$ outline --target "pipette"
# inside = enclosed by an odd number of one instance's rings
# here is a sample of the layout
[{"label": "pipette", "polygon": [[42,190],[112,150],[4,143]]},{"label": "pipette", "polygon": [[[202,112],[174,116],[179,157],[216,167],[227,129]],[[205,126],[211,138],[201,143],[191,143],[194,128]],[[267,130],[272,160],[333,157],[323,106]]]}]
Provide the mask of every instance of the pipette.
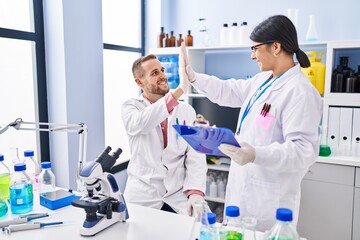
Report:
[{"label": "pipette", "polygon": [[18,224],[14,225],[10,225],[7,227],[3,228],[3,231],[9,234],[9,233],[13,232],[18,231],[28,230],[37,229],[47,226],[63,224],[63,222],[52,222],[48,223],[34,222],[28,222],[30,223]]}]

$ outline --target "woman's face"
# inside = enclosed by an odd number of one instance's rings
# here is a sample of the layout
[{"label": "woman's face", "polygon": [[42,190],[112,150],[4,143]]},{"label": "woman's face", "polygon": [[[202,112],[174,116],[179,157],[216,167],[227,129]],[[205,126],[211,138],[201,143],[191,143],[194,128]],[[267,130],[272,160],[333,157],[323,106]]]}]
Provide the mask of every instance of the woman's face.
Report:
[{"label": "woman's face", "polygon": [[274,42],[252,42],[252,44],[253,44],[251,48],[252,51],[251,55],[251,59],[257,62],[261,71],[266,71],[273,70],[274,65],[275,61],[274,56],[274,50],[273,46]]}]

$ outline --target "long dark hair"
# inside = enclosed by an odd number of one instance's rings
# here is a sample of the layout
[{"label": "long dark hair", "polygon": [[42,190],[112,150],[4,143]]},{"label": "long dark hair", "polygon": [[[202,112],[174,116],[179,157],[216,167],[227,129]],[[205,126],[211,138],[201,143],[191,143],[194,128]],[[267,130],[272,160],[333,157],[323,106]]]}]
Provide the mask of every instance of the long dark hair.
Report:
[{"label": "long dark hair", "polygon": [[250,39],[255,42],[264,42],[275,41],[280,43],[284,51],[290,54],[296,54],[296,57],[301,67],[306,68],[310,66],[310,62],[307,55],[299,48],[297,36],[297,32],[295,27],[291,20],[285,16],[281,15],[276,15],[268,18],[263,21],[255,27],[250,36]]}]

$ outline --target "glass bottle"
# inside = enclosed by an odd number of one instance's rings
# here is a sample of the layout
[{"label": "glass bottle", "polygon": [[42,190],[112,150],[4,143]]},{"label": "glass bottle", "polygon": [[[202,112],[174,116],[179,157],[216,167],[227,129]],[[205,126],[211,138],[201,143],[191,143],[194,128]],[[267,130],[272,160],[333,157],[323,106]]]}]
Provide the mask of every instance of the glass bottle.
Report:
[{"label": "glass bottle", "polygon": [[46,161],[41,163],[42,169],[39,178],[39,193],[41,194],[45,194],[56,190],[55,183],[55,176],[51,169],[51,163],[50,161]]},{"label": "glass bottle", "polygon": [[165,37],[164,39],[163,37],[163,47],[169,47],[170,45],[170,39],[168,34],[166,32]]},{"label": "glass bottle", "polygon": [[182,38],[182,34],[179,34],[179,37],[177,41],[177,46],[180,47],[182,42],[185,40]]},{"label": "glass bottle", "polygon": [[170,45],[168,46],[172,47],[175,47],[176,45],[176,37],[174,35],[174,31],[170,31],[170,41],[169,39]]},{"label": "glass bottle", "polygon": [[191,34],[191,30],[188,30],[188,33],[185,39],[185,45],[188,46],[193,46],[193,36]]},{"label": "glass bottle", "polygon": [[34,156],[34,151],[32,150],[25,150],[24,153],[25,160],[24,161],[27,167],[27,171],[26,172],[29,176],[32,181],[33,185],[33,190],[36,191],[38,190],[40,170],[40,166],[37,160]]},{"label": "glass bottle", "polygon": [[163,40],[165,36],[164,29],[164,27],[161,27],[161,31],[159,35],[158,41],[158,45],[159,49],[160,47],[164,47],[163,44]]},{"label": "glass bottle", "polygon": [[235,206],[227,206],[226,209],[226,215],[225,219],[222,224],[219,235],[220,235],[220,240],[242,240],[243,236],[241,223],[240,218],[240,211],[239,207]]},{"label": "glass bottle", "polygon": [[9,198],[10,177],[10,172],[8,168],[4,163],[4,155],[0,154],[0,217],[4,216],[7,214],[8,210],[7,201]]},{"label": "glass bottle", "polygon": [[4,160],[4,155],[0,154],[0,200],[8,200],[9,198],[10,177],[10,172],[9,168],[5,165]]},{"label": "glass bottle", "polygon": [[264,239],[271,240],[298,240],[300,239],[298,234],[295,228],[293,227],[292,222],[293,218],[291,210],[286,208],[278,208],[276,212],[276,220],[277,220],[275,224],[271,229],[268,236]]},{"label": "glass bottle", "polygon": [[11,179],[10,186],[10,207],[13,214],[19,214],[26,213],[32,211],[33,207],[33,192],[32,185],[31,181],[25,172],[26,171],[26,167],[25,163],[18,163],[14,165],[14,173]]},{"label": "glass bottle", "polygon": [[200,235],[199,240],[217,240],[217,235],[218,237],[216,226],[215,227],[216,219],[216,214],[215,214],[211,212],[206,213],[208,214],[203,214],[202,217],[202,224],[200,228]]}]

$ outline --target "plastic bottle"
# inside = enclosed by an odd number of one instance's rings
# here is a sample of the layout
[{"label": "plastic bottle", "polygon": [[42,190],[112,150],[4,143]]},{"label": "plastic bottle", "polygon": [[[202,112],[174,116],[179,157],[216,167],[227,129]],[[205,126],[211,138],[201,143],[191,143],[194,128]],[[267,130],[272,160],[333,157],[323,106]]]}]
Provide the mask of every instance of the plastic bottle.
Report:
[{"label": "plastic bottle", "polygon": [[230,45],[233,46],[239,45],[239,37],[240,33],[239,32],[239,28],[236,22],[234,22],[230,28],[229,32],[230,40]]},{"label": "plastic bottle", "polygon": [[34,156],[34,151],[32,150],[25,150],[24,153],[25,160],[24,161],[27,167],[27,169],[26,173],[29,175],[33,185],[33,190],[36,191],[38,190],[39,182],[39,176],[41,171],[40,169],[40,165]]},{"label": "plastic bottle", "polygon": [[163,40],[165,36],[164,29],[164,27],[161,27],[161,31],[158,38],[158,47],[163,47]]},{"label": "plastic bottle", "polygon": [[41,194],[45,194],[56,190],[55,183],[55,176],[51,169],[51,163],[50,161],[46,161],[41,163],[42,168],[39,179],[39,193]]},{"label": "plastic bottle", "polygon": [[239,207],[235,206],[227,206],[226,209],[226,215],[225,219],[222,224],[219,235],[220,235],[220,240],[241,240],[243,239],[243,235],[241,223],[240,218],[240,211]]},{"label": "plastic bottle", "polygon": [[310,15],[309,18],[309,23],[306,35],[306,41],[318,41],[318,35],[316,27],[315,18],[315,16],[314,15]]},{"label": "plastic bottle", "polygon": [[226,24],[223,24],[223,26],[220,30],[220,46],[228,46],[230,45],[229,40],[229,36],[230,38],[229,33],[230,35],[228,24],[224,23]]},{"label": "plastic bottle", "polygon": [[268,236],[264,239],[271,240],[298,240],[300,239],[298,234],[295,228],[293,227],[292,222],[293,218],[291,210],[286,208],[278,208],[276,212],[276,220],[277,220],[275,224],[271,229]]},{"label": "plastic bottle", "polygon": [[175,47],[176,45],[176,37],[174,35],[174,31],[170,31],[169,47]]},{"label": "plastic bottle", "polygon": [[180,47],[182,42],[185,40],[182,38],[182,34],[179,34],[179,38],[177,40],[177,46]]},{"label": "plastic bottle", "polygon": [[206,213],[208,214],[203,214],[201,222],[202,222],[200,229],[200,235],[199,240],[217,240],[218,233],[215,225],[216,221],[216,214],[211,212]]},{"label": "plastic bottle", "polygon": [[33,207],[33,192],[32,185],[31,181],[25,173],[26,169],[25,163],[18,163],[14,165],[14,173],[11,179],[10,186],[10,204],[11,210],[13,214],[19,214],[26,213],[32,211]]},{"label": "plastic bottle", "polygon": [[4,155],[0,154],[0,217],[2,217],[6,215],[8,211],[7,201],[9,198],[10,177],[10,172],[8,168],[4,163]]},{"label": "plastic bottle", "polygon": [[225,185],[223,180],[221,179],[220,179],[217,185],[217,196],[220,198],[224,199],[225,197]]},{"label": "plastic bottle", "polygon": [[250,45],[250,41],[249,38],[250,34],[250,30],[247,24],[247,22],[242,22],[242,23],[239,30],[239,35],[240,33],[239,40],[239,45],[244,45],[242,46],[246,45],[244,46]]},{"label": "plastic bottle", "polygon": [[188,33],[185,39],[185,45],[188,46],[193,46],[193,36],[191,34],[191,30],[188,30]]},{"label": "plastic bottle", "polygon": [[217,185],[216,181],[212,181],[210,185],[210,187],[209,196],[215,198],[217,197]]}]

